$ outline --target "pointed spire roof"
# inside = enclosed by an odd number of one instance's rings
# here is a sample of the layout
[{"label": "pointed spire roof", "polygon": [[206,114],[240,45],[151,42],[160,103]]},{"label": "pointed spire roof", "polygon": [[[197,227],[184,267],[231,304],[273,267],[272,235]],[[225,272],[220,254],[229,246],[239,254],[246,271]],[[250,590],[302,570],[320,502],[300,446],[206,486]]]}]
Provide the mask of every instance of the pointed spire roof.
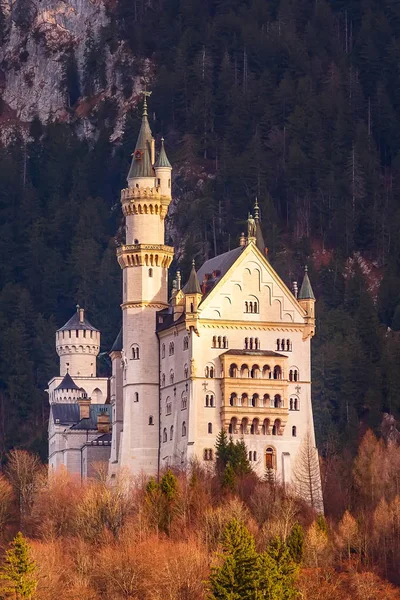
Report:
[{"label": "pointed spire roof", "polygon": [[187,283],[183,289],[184,294],[202,294],[201,290],[195,267],[195,262],[193,259],[192,263],[192,267],[189,278]]},{"label": "pointed spire roof", "polygon": [[256,245],[259,250],[263,255],[265,252],[265,242],[263,236],[260,219],[259,210],[258,200],[257,197],[255,202],[254,209],[254,218],[256,226]]},{"label": "pointed spire roof", "polygon": [[60,390],[80,390],[79,386],[77,386],[71,377],[68,372],[67,372],[60,384],[55,388],[55,391]]},{"label": "pointed spire roof", "polygon": [[122,328],[121,328],[114,342],[110,351],[110,353],[114,352],[118,352],[122,351],[123,345],[122,332]]},{"label": "pointed spire roof", "polygon": [[151,94],[147,92],[144,92],[144,97],[142,121],[141,126],[132,159],[132,161],[127,180],[137,177],[154,177],[154,172],[151,157],[151,148],[153,137],[148,120],[147,105],[147,95]]},{"label": "pointed spire roof", "polygon": [[308,274],[308,268],[309,267],[305,266],[305,272],[303,280],[300,291],[298,297],[299,300],[311,299],[315,300],[315,297],[312,288],[310,280]]},{"label": "pointed spire roof", "polygon": [[167,157],[164,145],[164,138],[161,138],[161,148],[160,153],[156,162],[154,166],[155,168],[160,167],[165,167],[173,169]]}]

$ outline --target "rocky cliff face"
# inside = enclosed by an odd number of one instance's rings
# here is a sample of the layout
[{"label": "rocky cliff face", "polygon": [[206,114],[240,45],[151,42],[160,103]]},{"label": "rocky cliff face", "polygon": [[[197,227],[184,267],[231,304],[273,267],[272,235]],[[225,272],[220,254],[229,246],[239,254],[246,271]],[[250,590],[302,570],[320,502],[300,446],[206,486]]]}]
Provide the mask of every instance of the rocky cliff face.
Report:
[{"label": "rocky cliff face", "polygon": [[2,12],[2,45],[0,49],[0,89],[3,102],[0,123],[3,134],[16,124],[27,124],[37,115],[43,123],[50,119],[56,119],[79,122],[81,135],[91,136],[94,130],[90,123],[98,105],[107,98],[114,100],[117,116],[114,136],[118,137],[123,125],[123,117],[129,107],[136,102],[136,97],[140,87],[140,75],[150,66],[141,64],[132,55],[124,42],[113,39],[110,9],[103,0],[2,0],[0,4]]}]

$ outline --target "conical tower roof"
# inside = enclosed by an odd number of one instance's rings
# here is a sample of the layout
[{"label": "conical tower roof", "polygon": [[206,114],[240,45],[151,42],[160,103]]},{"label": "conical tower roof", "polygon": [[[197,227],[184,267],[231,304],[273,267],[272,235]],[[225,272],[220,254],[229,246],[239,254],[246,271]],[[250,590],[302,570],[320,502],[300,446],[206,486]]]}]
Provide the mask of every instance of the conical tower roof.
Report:
[{"label": "conical tower roof", "polygon": [[78,304],[77,310],[74,314],[63,327],[62,327],[57,331],[80,330],[84,330],[99,331],[95,327],[91,325],[89,321],[86,319],[84,311],[82,313],[82,320],[81,317],[80,308]]},{"label": "conical tower roof", "polygon": [[122,328],[121,328],[114,342],[110,351],[110,353],[115,351],[116,352],[120,352],[123,348]]},{"label": "conical tower roof", "polygon": [[138,177],[154,177],[154,172],[151,157],[151,147],[153,138],[147,116],[147,105],[146,94],[144,100],[142,122],[134,152],[127,180]]},{"label": "conical tower roof", "polygon": [[305,272],[303,280],[300,291],[298,297],[299,300],[311,299],[315,300],[315,296],[314,295],[311,284],[308,274],[308,268],[306,265],[305,270]]},{"label": "conical tower roof", "polygon": [[164,138],[162,138],[161,141],[161,148],[160,153],[157,160],[155,164],[155,168],[160,167],[165,167],[173,169],[167,157],[164,145]]},{"label": "conical tower roof", "polygon": [[192,263],[192,267],[189,278],[187,283],[183,289],[184,294],[202,294],[201,290],[195,267],[195,262],[193,259]]}]

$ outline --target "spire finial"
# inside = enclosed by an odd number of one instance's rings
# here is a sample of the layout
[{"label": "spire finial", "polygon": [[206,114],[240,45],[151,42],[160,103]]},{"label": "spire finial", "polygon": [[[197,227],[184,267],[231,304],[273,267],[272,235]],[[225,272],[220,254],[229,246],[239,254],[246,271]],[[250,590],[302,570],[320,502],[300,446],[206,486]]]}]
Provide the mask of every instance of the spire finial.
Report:
[{"label": "spire finial", "polygon": [[256,196],[255,200],[254,209],[254,216],[255,220],[259,220],[259,210],[258,199]]},{"label": "spire finial", "polygon": [[192,262],[192,268],[195,268],[195,260],[193,257]]},{"label": "spire finial", "polygon": [[77,304],[76,307],[77,312],[79,312],[80,306],[81,305]]},{"label": "spire finial", "polygon": [[304,269],[305,273],[308,273],[308,265],[305,265]]},{"label": "spire finial", "polygon": [[146,87],[142,92],[143,96],[144,96],[143,109],[143,117],[147,117],[148,116],[147,109],[147,97],[150,97],[152,93],[151,91],[147,91]]}]

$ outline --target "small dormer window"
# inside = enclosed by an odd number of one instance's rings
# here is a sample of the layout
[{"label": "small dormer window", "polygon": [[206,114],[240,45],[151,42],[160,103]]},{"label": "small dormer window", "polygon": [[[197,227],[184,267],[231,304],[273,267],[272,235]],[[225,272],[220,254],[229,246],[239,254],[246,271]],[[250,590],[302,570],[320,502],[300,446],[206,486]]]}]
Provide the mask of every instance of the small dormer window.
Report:
[{"label": "small dormer window", "polygon": [[157,185],[160,186],[161,184],[161,180],[159,177],[157,180]]}]

